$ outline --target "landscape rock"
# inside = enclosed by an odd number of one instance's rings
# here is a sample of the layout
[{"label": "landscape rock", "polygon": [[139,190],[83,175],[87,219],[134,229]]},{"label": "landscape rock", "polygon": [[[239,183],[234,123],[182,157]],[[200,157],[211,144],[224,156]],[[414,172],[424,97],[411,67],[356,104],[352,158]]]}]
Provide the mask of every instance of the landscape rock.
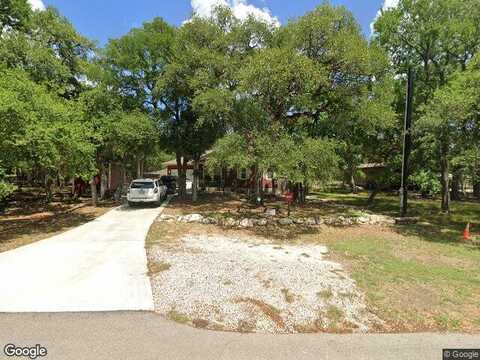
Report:
[{"label": "landscape rock", "polygon": [[234,227],[239,225],[239,221],[236,220],[232,218],[226,218],[222,223],[223,226],[232,227]]},{"label": "landscape rock", "polygon": [[290,218],[279,218],[271,215],[267,218],[259,219],[245,218],[238,220],[230,217],[222,220],[212,217],[205,217],[200,214],[191,214],[175,217],[175,216],[163,214],[157,218],[157,222],[170,222],[175,221],[187,223],[218,224],[228,227],[234,227],[249,228],[257,226],[265,226],[268,224],[291,225],[293,224],[311,226],[320,225],[349,226],[356,225],[375,225],[398,224],[414,224],[418,222],[418,218],[392,218],[388,216],[364,213],[360,216],[351,216],[345,215],[324,217]]},{"label": "landscape rock", "polygon": [[291,225],[293,224],[293,220],[289,218],[282,218],[278,220],[278,223],[281,225]]},{"label": "landscape rock", "polygon": [[205,224],[217,224],[218,222],[218,220],[214,218],[210,217],[206,217],[202,219],[202,223]]},{"label": "landscape rock", "polygon": [[176,217],[172,215],[162,214],[157,218],[158,223],[159,222],[171,222],[176,220]]},{"label": "landscape rock", "polygon": [[265,210],[265,214],[268,216],[276,216],[277,212],[277,209],[275,208],[266,208]]},{"label": "landscape rock", "polygon": [[191,223],[198,222],[196,223],[202,222],[203,218],[203,216],[199,214],[190,214],[182,217],[182,222]]},{"label": "landscape rock", "polygon": [[329,225],[334,225],[336,221],[336,219],[328,217],[329,218],[325,218],[324,220],[324,224]]},{"label": "landscape rock", "polygon": [[368,216],[362,216],[357,218],[357,222],[361,224],[368,224],[370,221],[370,217]]},{"label": "landscape rock", "polygon": [[256,221],[256,225],[259,226],[266,226],[268,223],[269,222],[265,219],[259,219]]},{"label": "landscape rock", "polygon": [[248,228],[253,227],[255,225],[253,220],[248,218],[244,218],[246,219],[241,220],[239,224],[241,226],[239,227]]}]

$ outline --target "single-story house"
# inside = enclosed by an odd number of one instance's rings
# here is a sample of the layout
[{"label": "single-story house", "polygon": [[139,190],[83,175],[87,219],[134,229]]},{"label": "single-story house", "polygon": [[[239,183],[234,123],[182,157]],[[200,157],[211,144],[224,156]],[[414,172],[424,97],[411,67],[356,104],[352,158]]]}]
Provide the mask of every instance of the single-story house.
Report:
[{"label": "single-story house", "polygon": [[[201,157],[199,167],[200,174],[199,181],[199,185],[200,189],[215,188],[219,190],[227,189],[233,191],[246,191],[254,187],[255,179],[256,175],[253,169],[248,168],[238,169],[219,169],[213,173],[208,172],[206,168],[206,161],[210,152],[207,152]],[[263,189],[266,193],[279,194],[286,190],[286,183],[285,179],[280,179],[276,178],[275,174],[271,172],[265,172],[262,177],[262,185]],[[178,169],[176,159],[163,163],[162,170],[155,172],[147,172],[146,175],[159,175],[159,177],[163,175],[178,176]],[[193,180],[193,169],[194,171],[193,161],[187,162],[187,173],[186,175],[188,180]]]}]

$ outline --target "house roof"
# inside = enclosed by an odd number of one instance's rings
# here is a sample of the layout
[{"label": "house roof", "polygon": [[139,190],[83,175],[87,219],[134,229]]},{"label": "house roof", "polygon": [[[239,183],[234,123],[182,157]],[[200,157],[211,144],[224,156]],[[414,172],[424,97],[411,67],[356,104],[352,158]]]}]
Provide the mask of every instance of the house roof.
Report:
[{"label": "house roof", "polygon": [[[164,169],[170,166],[176,166],[177,164],[177,163],[176,159],[173,159],[162,163],[162,168],[164,168]],[[212,153],[212,150],[208,150],[200,157],[200,161],[204,161],[208,156],[208,155]],[[193,165],[193,160],[190,160],[187,165]]]},{"label": "house roof", "polygon": [[359,166],[358,165],[358,169],[364,169],[381,168],[385,168],[386,166],[386,164],[384,163],[366,163]]}]

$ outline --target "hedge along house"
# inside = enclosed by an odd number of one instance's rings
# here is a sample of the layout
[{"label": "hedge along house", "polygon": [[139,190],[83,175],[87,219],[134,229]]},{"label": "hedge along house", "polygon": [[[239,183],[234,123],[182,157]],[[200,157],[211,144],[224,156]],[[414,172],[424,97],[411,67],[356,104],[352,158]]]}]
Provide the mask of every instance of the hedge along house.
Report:
[{"label": "hedge along house", "polygon": [[[220,190],[225,191],[248,192],[255,187],[256,174],[253,168],[233,169],[222,168],[217,170],[212,173],[206,169],[206,161],[210,152],[206,152],[200,159],[199,174],[199,188],[205,191]],[[264,193],[278,195],[285,191],[286,187],[286,180],[276,178],[275,174],[271,172],[266,172],[262,175],[261,182],[261,186]],[[178,176],[178,169],[176,160],[172,160],[167,162],[163,163],[163,169],[159,172],[152,173],[160,176],[164,175],[173,176]],[[193,161],[187,162],[187,169],[186,174],[187,180],[193,181],[194,167]]]}]

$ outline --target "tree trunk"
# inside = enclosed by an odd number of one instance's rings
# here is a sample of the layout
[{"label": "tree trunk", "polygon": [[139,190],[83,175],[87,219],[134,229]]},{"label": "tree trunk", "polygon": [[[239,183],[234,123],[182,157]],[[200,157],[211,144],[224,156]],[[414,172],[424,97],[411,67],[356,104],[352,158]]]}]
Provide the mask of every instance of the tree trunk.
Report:
[{"label": "tree trunk", "polygon": [[348,180],[348,184],[352,193],[357,193],[358,190],[357,187],[355,179],[356,168],[353,162],[353,159],[349,160],[351,161],[348,165],[347,171]]},{"label": "tree trunk", "polygon": [[351,169],[349,175],[349,184],[351,191],[351,192],[356,194],[358,190],[356,185],[354,173],[355,173],[354,169]]},{"label": "tree trunk", "polygon": [[45,174],[45,180],[44,184],[45,192],[45,201],[47,204],[51,202],[53,196],[52,193],[52,189],[53,181],[51,177],[47,174],[46,176]]},{"label": "tree trunk", "polygon": [[473,187],[473,193],[476,198],[480,199],[480,180],[478,180],[474,182]]},{"label": "tree trunk", "polygon": [[90,185],[91,187],[91,194],[92,204],[95,208],[96,207],[98,202],[97,193],[97,189],[95,176],[93,177],[92,177]]},{"label": "tree trunk", "polygon": [[73,177],[72,176],[71,191],[71,195],[73,199],[76,199],[77,198],[75,183],[75,179],[77,178]]},{"label": "tree trunk", "polygon": [[259,167],[255,167],[254,172],[255,170],[255,190],[254,195],[255,193],[254,200],[253,198],[255,204],[263,204],[262,177],[258,168]]},{"label": "tree trunk", "polygon": [[305,192],[305,188],[303,183],[299,183],[298,186],[298,201],[300,204],[304,204],[305,202],[305,196],[306,198]]},{"label": "tree trunk", "polygon": [[128,183],[127,170],[127,169],[124,163],[122,165],[122,178],[123,176],[122,183],[122,190],[125,189],[127,189],[129,185]]},{"label": "tree trunk", "polygon": [[177,162],[178,184],[178,194],[181,199],[185,199],[186,197],[186,170],[185,165],[186,159],[179,154],[177,154],[176,157]]},{"label": "tree trunk", "polygon": [[379,192],[380,188],[376,182],[375,181],[372,185],[372,191],[367,201],[367,207],[371,207],[373,205],[375,198]]},{"label": "tree trunk", "polygon": [[448,149],[447,151],[448,144],[441,144],[441,157],[440,161],[441,173],[442,198],[441,207],[442,212],[446,213],[450,213],[450,205],[449,172]]},{"label": "tree trunk", "polygon": [[451,193],[451,199],[457,201],[461,200],[461,190],[462,176],[461,171],[457,170],[453,172],[452,186]]},{"label": "tree trunk", "polygon": [[195,159],[194,162],[193,180],[192,189],[192,200],[193,202],[197,202],[198,200],[198,189],[200,170],[199,171],[200,163],[199,159]]},{"label": "tree trunk", "polygon": [[143,159],[139,158],[137,160],[137,178],[141,179],[142,178],[143,178],[144,171],[143,170]]},{"label": "tree trunk", "polygon": [[105,165],[103,163],[100,168],[100,173],[101,171],[100,178],[100,199],[103,200],[105,199],[105,195],[107,191],[108,183],[107,169]]}]

